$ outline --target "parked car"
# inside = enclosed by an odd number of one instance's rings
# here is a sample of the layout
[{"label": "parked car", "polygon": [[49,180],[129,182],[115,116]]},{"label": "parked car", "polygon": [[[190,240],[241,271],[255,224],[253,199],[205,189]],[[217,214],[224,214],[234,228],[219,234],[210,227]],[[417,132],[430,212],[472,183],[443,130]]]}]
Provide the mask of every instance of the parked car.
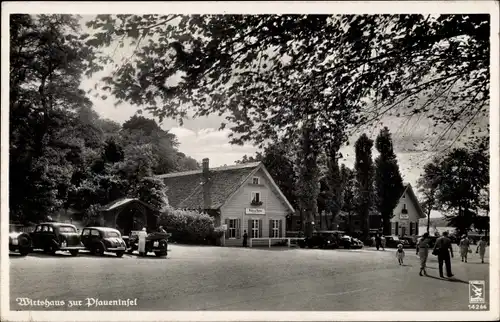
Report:
[{"label": "parked car", "polygon": [[16,225],[9,225],[9,251],[14,252],[19,252],[20,255],[25,256],[31,251],[32,244],[30,235],[27,233],[18,231]]},{"label": "parked car", "polygon": [[409,241],[404,238],[400,238],[400,237],[393,235],[389,235],[391,236],[384,236],[386,240],[386,247],[389,248],[397,248],[398,243],[399,244],[402,244],[404,248],[408,248],[411,246],[410,245]]},{"label": "parked car", "polygon": [[69,251],[72,256],[77,256],[80,250],[85,249],[81,241],[80,236],[75,226],[67,223],[47,222],[49,223],[43,223],[36,225],[35,230],[30,235],[32,242],[32,248],[44,250],[47,253],[54,254],[58,251]]},{"label": "parked car", "polygon": [[339,246],[344,248],[345,249],[359,249],[363,248],[363,243],[357,238],[352,237],[348,235],[344,235],[340,236],[340,241]]},{"label": "parked car", "polygon": [[317,248],[332,248],[330,249],[338,248],[338,239],[339,231],[314,231],[311,237],[307,237],[303,239],[298,241],[299,247],[304,248],[306,247],[311,248],[319,247]]},{"label": "parked car", "polygon": [[82,231],[81,236],[81,240],[86,249],[90,251],[93,254],[102,255],[106,252],[114,252],[117,257],[122,257],[126,250],[126,243],[122,238],[121,233],[117,230],[112,228],[104,227],[85,227]]},{"label": "parked car", "polygon": [[402,237],[400,238],[403,242],[404,240],[403,247],[411,248],[415,248],[416,246],[416,241],[411,237]]},{"label": "parked car", "polygon": [[[168,251],[168,239],[171,235],[171,234],[160,232],[154,232],[147,235],[146,240],[146,244],[145,248],[146,254],[150,252],[154,252],[157,257],[166,256]],[[130,236],[123,236],[124,241],[127,245],[127,252],[132,253],[138,250],[138,245],[139,239],[138,235],[139,231],[131,231]]]}]

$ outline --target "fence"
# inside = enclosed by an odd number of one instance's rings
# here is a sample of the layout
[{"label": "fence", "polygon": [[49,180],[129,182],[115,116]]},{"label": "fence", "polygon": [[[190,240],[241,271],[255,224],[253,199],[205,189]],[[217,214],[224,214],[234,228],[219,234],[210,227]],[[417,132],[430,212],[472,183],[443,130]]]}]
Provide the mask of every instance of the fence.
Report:
[{"label": "fence", "polygon": [[286,241],[286,243],[287,247],[291,247],[293,241],[293,245],[294,243],[295,245],[298,240],[303,240],[303,238],[297,237],[288,237],[284,238],[250,238],[249,241],[249,247],[251,248],[254,242],[257,241],[267,241],[268,243],[268,247],[271,248],[272,243],[273,239],[275,241],[281,242]]}]

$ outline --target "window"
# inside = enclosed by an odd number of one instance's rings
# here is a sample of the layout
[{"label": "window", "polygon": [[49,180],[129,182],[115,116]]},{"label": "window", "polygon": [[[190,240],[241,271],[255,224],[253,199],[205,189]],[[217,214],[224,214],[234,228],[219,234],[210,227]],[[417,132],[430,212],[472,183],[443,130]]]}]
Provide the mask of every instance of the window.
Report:
[{"label": "window", "polygon": [[48,226],[43,226],[43,227],[42,231],[45,232],[49,231],[48,230]]},{"label": "window", "polygon": [[99,235],[99,231],[95,230],[92,230],[91,233],[92,236],[99,236],[100,234]]},{"label": "window", "polygon": [[257,219],[255,220],[251,220],[252,224],[251,234],[252,238],[260,238],[259,233],[259,220]]},{"label": "window", "polygon": [[407,209],[406,204],[403,204],[403,209],[406,210]]},{"label": "window", "polygon": [[88,229],[84,229],[82,233],[82,235],[86,236],[90,235],[90,230]]},{"label": "window", "polygon": [[60,232],[65,233],[75,233],[76,231],[77,230],[73,227],[69,226],[60,226],[59,229]]},{"label": "window", "polygon": [[42,230],[42,226],[37,226],[35,230],[36,232],[40,232]]},{"label": "window", "polygon": [[272,228],[271,232],[272,232],[271,238],[279,238],[280,236],[279,228],[280,220],[271,220]]},{"label": "window", "polygon": [[258,177],[253,177],[252,180],[252,184],[256,184],[256,185],[260,184],[260,178]]},{"label": "window", "polygon": [[403,193],[402,198],[405,199],[405,194],[404,195]]},{"label": "window", "polygon": [[257,203],[260,202],[260,192],[252,192],[251,198],[253,203]]},{"label": "window", "polygon": [[228,230],[228,238],[236,238],[236,231],[237,219],[229,219]]}]

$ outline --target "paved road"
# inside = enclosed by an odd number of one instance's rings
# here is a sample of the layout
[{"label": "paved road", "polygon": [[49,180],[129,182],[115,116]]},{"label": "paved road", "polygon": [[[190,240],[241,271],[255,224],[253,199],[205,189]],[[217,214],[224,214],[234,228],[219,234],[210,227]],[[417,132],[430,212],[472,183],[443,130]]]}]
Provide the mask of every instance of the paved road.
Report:
[{"label": "paved road", "polygon": [[[438,278],[436,257],[430,255],[428,277],[418,277],[418,261],[412,250],[407,251],[405,266],[398,266],[394,250],[378,251],[371,249],[356,250],[278,249],[250,249],[169,245],[171,251],[168,258],[139,258],[129,254],[120,259],[110,255],[99,258],[84,253],[78,256],[34,254],[26,257],[10,256],[11,309],[44,309],[40,307],[20,307],[15,298],[28,297],[34,300],[64,300],[66,307],[51,307],[47,309],[66,310],[69,300],[83,300],[87,298],[112,299],[137,299],[137,305],[127,308],[134,310],[337,310],[343,311],[358,310],[376,311],[381,310],[468,310],[468,280],[485,280],[488,285],[488,265],[479,263],[478,255],[474,254],[467,265],[454,258],[453,269],[457,279],[453,281]],[[104,310],[127,310],[122,306],[89,308]],[[76,308],[89,310],[85,305]]]}]

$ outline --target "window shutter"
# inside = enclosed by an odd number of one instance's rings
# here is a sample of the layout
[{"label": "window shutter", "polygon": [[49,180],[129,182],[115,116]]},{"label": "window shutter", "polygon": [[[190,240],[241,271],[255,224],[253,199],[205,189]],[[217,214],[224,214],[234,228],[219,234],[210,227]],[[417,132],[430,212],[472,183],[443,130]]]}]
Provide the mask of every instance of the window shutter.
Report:
[{"label": "window shutter", "polygon": [[226,218],[225,220],[225,224],[227,228],[225,235],[225,238],[228,239],[229,237],[229,232],[228,234],[229,228],[229,219]]},{"label": "window shutter", "polygon": [[283,220],[279,220],[279,237],[281,238],[283,237],[282,228],[283,225],[282,224]]},{"label": "window shutter", "polygon": [[261,220],[259,220],[259,232],[258,236],[259,238],[263,236],[262,233],[262,225],[263,221]]},{"label": "window shutter", "polygon": [[274,237],[273,234],[273,220],[269,220],[269,233],[268,237],[270,238]]},{"label": "window shutter", "polygon": [[414,233],[413,231],[414,229],[414,223],[412,222],[410,222],[410,235],[411,237]]},{"label": "window shutter", "polygon": [[391,235],[395,235],[396,233],[396,224],[395,222],[391,222]]},{"label": "window shutter", "polygon": [[241,223],[240,219],[236,219],[236,238],[239,239],[241,238]]},{"label": "window shutter", "polygon": [[249,236],[249,238],[253,238],[252,221],[250,218],[248,221],[247,233]]},{"label": "window shutter", "polygon": [[415,235],[418,236],[419,232],[418,230],[419,226],[418,222],[416,222],[415,225]]},{"label": "window shutter", "polygon": [[395,222],[395,235],[398,236],[399,234],[399,222]]}]

